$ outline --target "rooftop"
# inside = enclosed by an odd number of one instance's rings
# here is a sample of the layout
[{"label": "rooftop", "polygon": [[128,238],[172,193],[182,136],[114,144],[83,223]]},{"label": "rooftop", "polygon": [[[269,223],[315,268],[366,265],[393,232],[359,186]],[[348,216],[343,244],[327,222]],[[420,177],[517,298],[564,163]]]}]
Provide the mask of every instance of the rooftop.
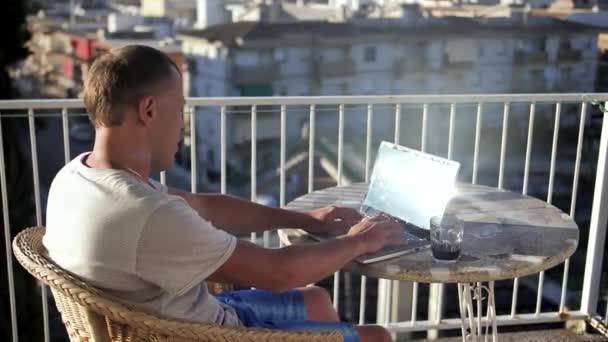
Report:
[{"label": "rooftop", "polygon": [[246,40],[265,40],[285,38],[289,36],[298,35],[315,37],[319,36],[332,38],[339,37],[351,37],[365,35],[412,34],[440,34],[444,35],[448,32],[458,34],[472,34],[481,32],[488,34],[507,31],[524,33],[544,31],[553,33],[579,31],[598,31],[594,27],[548,17],[533,17],[524,21],[507,18],[485,18],[479,19],[459,17],[444,17],[442,18],[422,18],[418,20],[389,19],[353,20],[349,22],[338,22],[310,21],[282,23],[254,22],[247,21],[213,26],[202,30],[184,30],[177,35],[183,38],[201,38],[211,42],[220,42],[226,45],[235,44],[239,39]]},{"label": "rooftop", "polygon": [[106,37],[106,39],[100,40],[95,43],[99,47],[109,48],[108,49],[121,47],[132,44],[143,45],[153,47],[162,51],[166,53],[181,53],[181,46],[180,42],[174,40],[166,39],[140,38],[122,37],[118,38],[114,37]]}]

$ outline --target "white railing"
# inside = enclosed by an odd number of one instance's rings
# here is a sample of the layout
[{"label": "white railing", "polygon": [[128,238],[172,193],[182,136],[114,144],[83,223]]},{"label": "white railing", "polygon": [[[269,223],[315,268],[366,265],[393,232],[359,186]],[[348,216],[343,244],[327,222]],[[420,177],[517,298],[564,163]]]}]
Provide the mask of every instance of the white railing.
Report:
[{"label": "white railing", "polygon": [[[337,114],[337,153],[333,161],[336,165],[335,179],[338,185],[344,184],[345,123],[357,123],[348,115],[366,114],[366,120],[360,120],[361,127],[353,127],[365,134],[363,180],[369,180],[374,146],[374,124],[377,114],[385,118],[387,110],[393,114],[394,130],[392,137],[397,144],[402,141],[404,124],[415,122],[421,116],[420,139],[418,148],[427,151],[432,140],[443,133],[433,134],[430,116],[434,115],[431,107],[449,107],[447,111],[438,113],[447,125],[447,158],[454,158],[457,123],[464,120],[458,110],[464,108],[474,114],[474,143],[472,149],[471,183],[478,183],[481,168],[483,124],[488,119],[501,123],[500,148],[493,153],[499,153],[497,187],[505,187],[507,171],[507,150],[518,142],[509,143],[510,119],[515,107],[525,106],[528,123],[521,193],[528,194],[529,188],[535,123],[539,116],[538,106],[555,106],[553,113],[553,128],[547,197],[548,204],[553,202],[560,124],[566,115],[577,115],[562,112],[565,105],[577,105],[579,114],[569,215],[574,218],[586,125],[589,121],[589,103],[608,103],[608,94],[510,94],[503,95],[366,96],[334,97],[188,98],[185,111],[190,117],[191,165],[191,191],[196,192],[198,188],[197,114],[197,110],[212,109],[219,117],[220,147],[220,192],[227,193],[227,176],[226,167],[229,150],[227,123],[235,115],[241,115],[244,110],[233,110],[233,106],[246,106],[251,124],[251,168],[250,194],[253,201],[257,196],[257,147],[258,119],[262,106],[276,106],[280,122],[279,202],[282,207],[286,200],[287,123],[290,109],[297,107],[308,119],[309,128],[308,155],[308,191],[314,191],[314,160],[319,129],[328,129],[319,124],[320,115],[327,115],[327,111]],[[538,274],[537,300],[534,312],[520,313],[517,308],[520,279],[514,279],[510,308],[497,309],[510,313],[497,316],[498,325],[543,323],[585,318],[595,314],[606,314],[598,311],[601,269],[608,216],[608,175],[606,171],[608,152],[608,116],[603,114],[598,156],[594,194],[590,222],[586,262],[582,287],[580,306],[573,311],[567,307],[567,298],[570,269],[570,259],[564,263],[559,309],[553,312],[543,312],[542,307],[545,272]],[[62,120],[64,159],[66,163],[70,160],[69,111],[77,109],[84,113],[82,100],[17,100],[13,101],[0,101],[0,126],[4,120],[24,118],[28,120],[32,160],[36,223],[43,224],[42,215],[35,122],[38,117],[36,111],[57,110],[56,116]],[[460,328],[460,317],[443,318],[442,309],[430,308],[445,302],[444,287],[434,285],[433,292],[438,298],[429,303],[429,312],[436,313],[427,320],[418,320],[419,308],[418,302],[419,284],[413,283],[411,293],[411,318],[404,322],[393,322],[390,315],[394,281],[379,281],[378,320],[393,332],[404,332]],[[10,256],[10,233],[9,210],[3,142],[0,128],[0,179],[9,283],[13,341],[18,341],[12,258]],[[368,278],[361,276],[359,323],[365,323]],[[47,291],[42,287],[45,341],[49,341]],[[340,273],[334,275],[334,306],[338,309],[340,294]],[[263,242],[267,247],[270,243],[270,234],[264,233]],[[498,111],[486,109],[497,104],[502,108]],[[166,174],[160,173],[161,182],[166,183]],[[252,233],[251,239],[257,242],[257,237]]]}]

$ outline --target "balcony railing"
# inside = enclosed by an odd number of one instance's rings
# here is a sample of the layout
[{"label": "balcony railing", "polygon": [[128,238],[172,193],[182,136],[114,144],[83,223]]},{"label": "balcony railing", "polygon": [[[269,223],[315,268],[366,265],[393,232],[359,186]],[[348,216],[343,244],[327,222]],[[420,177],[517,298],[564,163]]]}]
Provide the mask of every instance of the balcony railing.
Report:
[{"label": "balcony railing", "polygon": [[395,76],[399,77],[403,76],[409,72],[422,72],[429,71],[431,68],[428,61],[425,60],[423,55],[414,55],[410,56],[396,60],[393,64],[393,69]]},{"label": "balcony railing", "polygon": [[460,60],[456,61],[451,59],[449,54],[445,53],[444,56],[443,60],[443,64],[446,68],[453,69],[470,69],[474,67],[475,65],[475,60]]},{"label": "balcony railing", "polygon": [[530,64],[547,64],[549,60],[548,53],[541,51],[536,52],[516,51],[514,56],[514,60],[516,64],[523,64],[521,65]]},{"label": "balcony railing", "polygon": [[575,62],[577,63],[581,61],[582,57],[582,51],[580,50],[575,50],[571,49],[573,50],[562,50],[558,51],[558,61],[561,62]]},{"label": "balcony railing", "polygon": [[[607,320],[605,306],[600,307],[600,282],[608,217],[608,114],[596,115],[597,122],[592,125],[591,103],[608,103],[608,94],[511,94],[503,95],[366,96],[332,97],[191,98],[187,98],[186,112],[191,116],[190,141],[196,142],[196,109],[208,107],[218,109],[221,165],[220,191],[226,194],[228,182],[226,170],[227,156],[226,124],[234,117],[231,108],[247,106],[251,129],[251,200],[257,197],[257,107],[278,108],[280,143],[276,147],[280,154],[279,202],[282,207],[286,204],[287,122],[296,108],[308,118],[308,191],[314,191],[315,167],[315,154],[333,151],[337,184],[345,184],[344,172],[358,164],[360,169],[350,173],[365,175],[352,181],[365,181],[369,179],[376,144],[379,139],[387,139],[427,151],[444,154],[461,162],[470,172],[463,181],[483,183],[527,194],[537,185],[538,168],[532,159],[533,147],[542,146],[542,136],[535,127],[541,126],[549,134],[550,158],[543,171],[547,178],[547,203],[555,200],[557,176],[564,172],[572,174],[570,198],[566,200],[567,211],[584,230],[588,221],[588,241],[580,241],[586,248],[584,264],[571,267],[570,259],[556,268],[563,272],[550,288],[556,302],[555,309],[543,310],[549,295],[543,272],[534,278],[536,297],[535,311],[520,311],[518,304],[519,289],[530,282],[518,279],[498,282],[511,289],[509,304],[498,308],[497,325],[521,325],[586,319],[600,315],[603,322]],[[67,163],[72,157],[69,130],[71,112],[77,110],[84,113],[82,100],[20,100],[16,101],[0,101],[0,127],[7,120],[25,120],[29,126],[29,132],[37,224],[43,224],[41,198],[36,121],[49,116],[60,119],[63,145],[55,151]],[[446,303],[450,298],[439,300],[431,295],[428,308],[418,304],[418,295],[422,290],[422,284],[413,284],[411,298],[411,319],[400,322],[380,313],[389,312],[395,291],[387,290],[393,282],[384,280],[378,283],[378,322],[395,333],[432,330],[460,329],[460,319],[457,315],[445,317],[441,309],[427,319],[419,319],[421,312],[429,312],[441,302]],[[10,223],[5,218],[4,225],[10,297],[1,299],[11,304],[13,341],[18,341],[13,266],[10,254]],[[598,161],[592,188],[578,191],[584,152],[594,154],[584,159]],[[362,277],[360,291],[346,298],[346,302],[361,299],[360,311],[349,314],[361,323],[366,323],[366,294],[369,289],[367,279]],[[3,141],[0,133],[0,174],[3,217],[8,217],[8,199]],[[568,147],[559,143],[561,123],[569,123],[574,133],[562,138],[572,143],[572,158],[565,164],[561,163]],[[196,145],[191,147],[191,191],[197,192],[198,157]],[[590,211],[577,214],[577,199],[591,193]],[[334,280],[334,305],[339,308],[344,304],[339,301],[342,287]],[[47,290],[42,287],[42,308],[48,323]],[[319,124],[327,114],[337,118],[335,127]],[[457,149],[457,141],[471,138],[470,150]],[[316,146],[322,135],[335,142],[334,146]],[[512,150],[522,150],[521,160],[518,164],[508,153]],[[548,108],[553,122],[547,123],[540,114]],[[597,132],[597,143],[586,144],[587,138]],[[497,176],[491,180],[484,174],[489,168]],[[573,270],[584,270],[579,278],[571,277]],[[264,245],[270,244],[270,233],[264,233]],[[482,142],[489,137],[499,142],[495,145]],[[351,153],[345,154],[346,143],[351,143]],[[49,336],[48,324],[44,324],[45,336]],[[512,137],[521,133],[521,143]],[[580,298],[571,295],[580,288]],[[384,127],[388,117],[393,124]],[[467,119],[472,124],[458,125]],[[166,184],[165,173],[159,178]],[[362,163],[350,162],[354,157]],[[571,169],[565,171],[563,165],[569,165]],[[576,108],[571,113],[564,108]],[[255,233],[251,238],[258,242]]]},{"label": "balcony railing", "polygon": [[271,83],[281,78],[281,74],[280,69],[277,65],[271,64],[265,64],[267,65],[249,66],[239,66],[235,67],[233,77],[235,84],[241,85],[250,84]]},{"label": "balcony railing", "polygon": [[350,58],[343,58],[345,59],[334,61],[323,61],[315,62],[314,67],[315,76],[320,79],[328,77],[345,77],[354,75],[355,71],[355,62]]}]

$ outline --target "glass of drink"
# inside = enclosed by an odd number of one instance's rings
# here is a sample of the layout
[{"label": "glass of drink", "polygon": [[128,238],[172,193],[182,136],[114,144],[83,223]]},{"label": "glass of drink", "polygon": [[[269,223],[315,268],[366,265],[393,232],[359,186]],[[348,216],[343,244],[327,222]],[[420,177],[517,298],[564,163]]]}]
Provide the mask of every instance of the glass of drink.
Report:
[{"label": "glass of drink", "polygon": [[460,254],[464,230],[464,222],[453,215],[447,215],[435,216],[431,218],[430,223],[431,248],[433,257],[435,261],[444,262],[454,262],[459,258]]}]

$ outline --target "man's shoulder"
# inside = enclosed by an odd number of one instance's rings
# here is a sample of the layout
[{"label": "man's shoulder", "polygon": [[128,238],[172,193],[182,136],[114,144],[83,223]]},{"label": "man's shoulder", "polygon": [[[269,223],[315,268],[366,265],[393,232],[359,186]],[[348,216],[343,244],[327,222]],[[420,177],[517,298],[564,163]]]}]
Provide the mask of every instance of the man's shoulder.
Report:
[{"label": "man's shoulder", "polygon": [[168,195],[158,187],[153,187],[149,184],[144,183],[136,177],[125,171],[116,169],[96,169],[84,167],[75,159],[64,166],[57,174],[53,180],[51,188],[63,188],[60,190],[81,190],[92,194],[96,192],[115,198],[116,196],[137,198],[142,197],[155,197],[162,198]]},{"label": "man's shoulder", "polygon": [[128,173],[117,170],[100,170],[84,169],[69,162],[56,176],[51,185],[47,207],[47,211],[64,214],[77,210],[83,213],[89,213],[91,217],[102,218],[108,222],[117,222],[123,220],[130,220],[134,221],[143,220],[159,207],[174,200],[171,196],[159,189],[154,188],[148,184],[139,180]]},{"label": "man's shoulder", "polygon": [[162,200],[157,202],[151,214],[152,215],[153,213],[155,217],[163,217],[184,220],[195,220],[197,221],[202,219],[190,206],[182,197],[165,193],[163,193]]}]

